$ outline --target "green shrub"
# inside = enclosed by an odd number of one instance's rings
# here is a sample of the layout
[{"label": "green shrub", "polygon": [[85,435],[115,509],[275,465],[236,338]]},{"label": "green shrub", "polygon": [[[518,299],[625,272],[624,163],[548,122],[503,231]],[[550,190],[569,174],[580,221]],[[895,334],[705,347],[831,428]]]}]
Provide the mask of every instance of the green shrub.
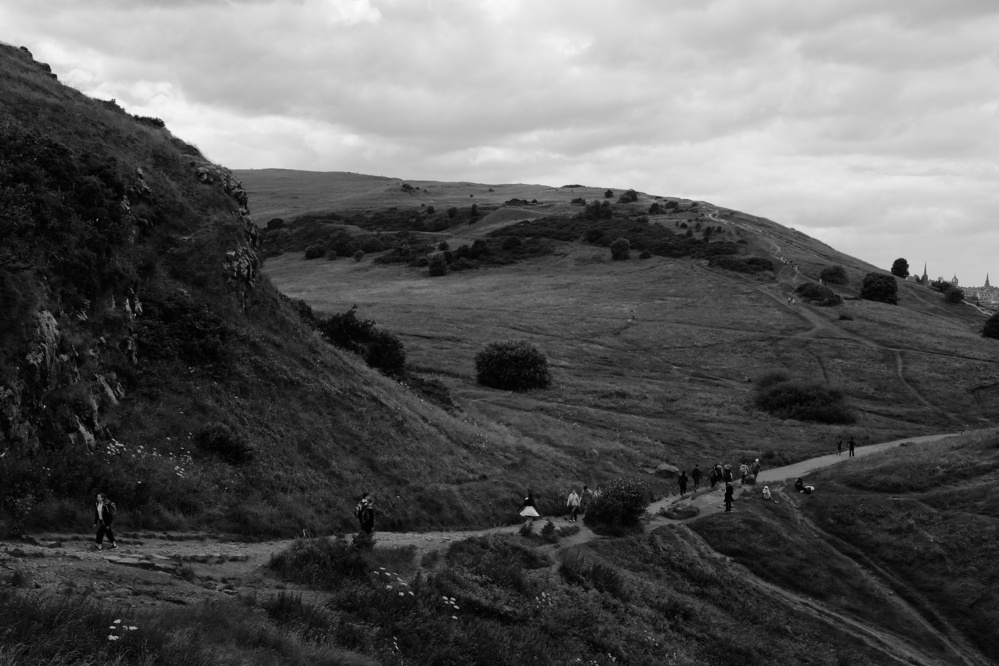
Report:
[{"label": "green shrub", "polygon": [[626,238],[620,237],[610,244],[612,259],[617,260],[627,260],[630,256],[630,241]]},{"label": "green shrub", "polygon": [[906,259],[902,258],[898,258],[893,263],[890,270],[890,273],[895,276],[905,279],[909,274],[909,265]]},{"label": "green shrub", "polygon": [[266,230],[270,231],[282,228],[286,222],[281,218],[273,218],[267,222],[266,226]]},{"label": "green shrub", "polygon": [[298,539],[287,549],[271,556],[268,567],[286,580],[324,589],[334,589],[349,579],[363,579],[367,578],[369,568],[362,556],[361,550],[350,545],[344,540],[333,538],[318,538],[316,539]]},{"label": "green shrub", "polygon": [[897,305],[898,301],[897,292],[898,289],[896,280],[894,276],[881,273],[871,272],[864,277],[859,297],[862,299]]},{"label": "green shrub", "polygon": [[755,383],[756,389],[761,389],[768,388],[777,384],[789,381],[790,377],[785,371],[769,371],[756,379]]},{"label": "green shrub", "polygon": [[335,346],[362,355],[369,366],[377,369],[389,376],[402,376],[405,372],[405,351],[403,343],[395,336],[385,331],[378,330],[373,320],[362,320],[357,317],[357,305],[346,312],[332,315],[318,323],[318,329],[325,339]]},{"label": "green shrub", "polygon": [[953,287],[954,285],[949,281],[941,279],[937,279],[930,283],[930,287],[940,292],[944,292]]},{"label": "green shrub", "polygon": [[759,387],[754,402],[758,408],[780,418],[831,424],[849,424],[855,422],[855,418],[846,406],[842,392],[814,382],[784,381],[765,387]]},{"label": "green shrub", "polygon": [[613,190],[609,189],[605,191],[604,196],[606,198],[611,198],[615,195],[614,194]]},{"label": "green shrub", "polygon": [[815,305],[826,307],[839,305],[843,302],[841,297],[826,286],[813,283],[803,283],[796,288],[795,292],[804,300]]},{"label": "green shrub", "polygon": [[431,255],[428,259],[428,272],[430,276],[434,277],[446,275],[448,270],[448,263],[445,255],[442,251]]},{"label": "green shrub", "polygon": [[645,249],[640,253],[639,258],[645,260],[645,259],[649,259],[653,256],[649,250]]},{"label": "green shrub", "polygon": [[526,341],[508,341],[490,343],[475,355],[476,378],[479,384],[503,390],[522,391],[539,388],[547,388],[551,381],[547,360],[544,354],[533,345]]},{"label": "green shrub", "polygon": [[752,274],[762,272],[773,271],[773,262],[767,259],[758,257],[739,257],[726,254],[714,256],[709,259],[709,267],[717,267],[732,271]]},{"label": "green shrub", "polygon": [[848,280],[845,269],[840,265],[831,265],[822,269],[820,273],[820,278],[825,283],[842,285],[847,284]]},{"label": "green shrub", "polygon": [[635,479],[617,479],[601,489],[599,494],[591,500],[584,515],[584,523],[597,532],[614,535],[622,535],[640,528],[640,520],[652,499],[650,490],[643,481]]},{"label": "green shrub", "polygon": [[365,255],[364,251],[359,249],[352,255],[355,262],[360,262],[363,258]]},{"label": "green shrub", "polygon": [[956,287],[952,287],[944,292],[944,298],[946,302],[954,304],[960,303],[964,301],[964,291]]},{"label": "green shrub", "polygon": [[253,446],[243,437],[235,433],[231,428],[220,422],[216,422],[201,428],[194,437],[194,442],[202,452],[215,456],[234,465],[244,464],[253,460],[255,453]]},{"label": "green shrub", "polygon": [[308,247],[305,251],[305,259],[308,260],[316,259],[322,257],[325,253],[325,249],[321,246],[317,245],[313,245]]},{"label": "green shrub", "polygon": [[618,203],[630,203],[638,201],[638,194],[634,189],[630,189],[620,195],[618,199]]},{"label": "green shrub", "polygon": [[982,336],[994,339],[999,339],[999,311],[990,317],[983,326]]}]

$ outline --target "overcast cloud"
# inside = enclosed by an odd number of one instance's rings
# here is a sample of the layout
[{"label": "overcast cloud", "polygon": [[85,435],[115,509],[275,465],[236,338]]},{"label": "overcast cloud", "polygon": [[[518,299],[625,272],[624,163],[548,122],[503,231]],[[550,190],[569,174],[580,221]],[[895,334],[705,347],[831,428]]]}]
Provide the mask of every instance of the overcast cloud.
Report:
[{"label": "overcast cloud", "polygon": [[28,48],[69,84],[96,97],[115,98],[131,112],[163,118],[175,134],[199,146],[210,158],[232,168],[284,168],[351,171],[417,179],[564,184],[573,182],[700,199],[770,218],[886,269],[901,255],[920,273],[925,260],[933,277],[958,275],[964,285],[980,285],[987,271],[999,283],[999,186],[999,4],[993,0],[531,0],[6,0],[0,7],[0,40]]}]

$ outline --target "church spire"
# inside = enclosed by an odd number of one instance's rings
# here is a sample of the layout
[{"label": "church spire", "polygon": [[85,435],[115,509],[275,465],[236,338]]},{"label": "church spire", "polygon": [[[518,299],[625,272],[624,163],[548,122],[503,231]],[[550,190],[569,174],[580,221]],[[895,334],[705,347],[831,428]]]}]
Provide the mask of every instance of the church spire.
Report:
[{"label": "church spire", "polygon": [[924,261],[924,270],[921,279],[921,284],[926,285],[930,284],[929,283],[927,271],[927,265]]},{"label": "church spire", "polygon": [[989,280],[989,276],[987,272],[987,275],[984,286],[987,288],[991,286]]}]

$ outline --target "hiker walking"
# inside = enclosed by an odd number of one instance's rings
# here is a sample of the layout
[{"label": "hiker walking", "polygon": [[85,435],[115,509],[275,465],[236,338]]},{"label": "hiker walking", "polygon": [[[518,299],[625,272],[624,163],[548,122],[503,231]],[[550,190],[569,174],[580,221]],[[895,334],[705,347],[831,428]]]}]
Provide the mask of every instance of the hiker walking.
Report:
[{"label": "hiker walking", "polygon": [[369,534],[373,531],[374,519],[374,497],[365,491],[355,508],[355,515],[359,521],[361,530],[364,534]]},{"label": "hiker walking", "polygon": [[695,492],[699,487],[699,485],[702,475],[701,471],[696,463],[695,466],[691,474],[691,478],[693,482],[693,488]]},{"label": "hiker walking", "polygon": [[568,519],[569,522],[576,522],[580,504],[580,497],[573,488],[570,493],[567,500],[567,507],[569,508],[570,512]]},{"label": "hiker walking", "polygon": [[739,469],[741,480],[741,485],[746,485],[746,479],[749,474],[749,469],[748,464],[742,463]]},{"label": "hiker walking", "polygon": [[849,453],[849,457],[855,457],[855,447],[856,445],[854,437],[853,438],[852,434],[848,442]]},{"label": "hiker walking", "polygon": [[725,484],[730,484],[734,479],[733,473],[730,464],[725,464],[723,474],[723,480],[727,483]]},{"label": "hiker walking", "polygon": [[118,547],[113,533],[111,527],[116,515],[116,506],[114,502],[109,500],[103,493],[98,493],[96,497],[95,514],[94,526],[97,530],[96,535],[96,548],[98,551],[102,550],[102,543],[106,534],[112,549],[117,549]]},{"label": "hiker walking", "polygon": [[589,489],[587,485],[584,484],[580,499],[580,513],[586,514],[585,513],[589,505],[593,499],[594,495],[593,491]]},{"label": "hiker walking", "polygon": [[761,468],[760,460],[757,458],[751,466],[752,476],[753,474],[754,482],[758,478]]},{"label": "hiker walking", "polygon": [[734,491],[734,487],[731,482],[726,482],[725,494],[724,497],[725,511],[727,512],[731,511],[733,500]]},{"label": "hiker walking", "polygon": [[841,436],[837,438],[837,455],[841,455],[843,450],[843,443],[842,438]]},{"label": "hiker walking", "polygon": [[681,471],[681,472],[678,478],[678,483],[680,490],[681,496],[686,494],[687,484],[687,477],[685,471]]},{"label": "hiker walking", "polygon": [[527,496],[522,504],[519,514],[520,516],[528,518],[531,523],[533,519],[540,517],[536,507],[533,495],[533,491],[529,490]]}]

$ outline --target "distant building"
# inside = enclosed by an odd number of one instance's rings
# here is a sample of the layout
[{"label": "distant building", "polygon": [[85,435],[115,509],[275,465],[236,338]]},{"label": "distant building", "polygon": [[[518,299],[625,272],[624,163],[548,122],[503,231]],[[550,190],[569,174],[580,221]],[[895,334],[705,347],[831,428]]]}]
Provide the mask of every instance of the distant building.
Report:
[{"label": "distant building", "polygon": [[991,309],[999,309],[999,287],[995,287],[990,284],[989,276],[987,274],[984,286],[980,287],[964,287],[965,299]]}]

